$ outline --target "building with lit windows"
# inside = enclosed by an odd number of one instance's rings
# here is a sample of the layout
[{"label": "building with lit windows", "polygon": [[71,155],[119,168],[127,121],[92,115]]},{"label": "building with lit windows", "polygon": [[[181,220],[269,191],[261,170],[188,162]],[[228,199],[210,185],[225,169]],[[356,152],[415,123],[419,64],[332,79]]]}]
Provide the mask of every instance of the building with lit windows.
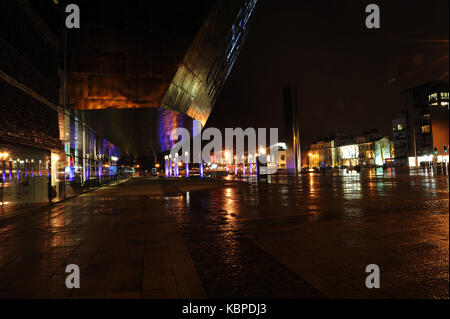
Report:
[{"label": "building with lit windows", "polygon": [[2,16],[0,20],[0,148],[1,206],[39,203],[48,201],[49,181],[57,200],[66,198],[93,186],[97,186],[117,176],[121,155],[151,155],[168,150],[173,145],[169,138],[172,127],[183,127],[199,132],[206,121],[246,39],[248,23],[257,0],[230,0],[202,1],[177,3],[145,0],[135,2],[98,0],[76,0],[69,2],[79,5],[82,18],[81,29],[67,29],[64,25],[65,7],[66,1],[40,0],[1,0],[0,5]]},{"label": "building with lit windows", "polygon": [[84,122],[79,114],[64,107],[63,35],[64,30],[60,24],[61,10],[54,1],[30,1],[2,0],[0,4],[2,15],[0,22],[0,154],[1,206],[2,210],[15,206],[28,206],[48,201],[48,185],[54,187],[56,200],[65,198],[81,191],[93,179],[100,183],[103,174],[103,181],[114,174],[116,167],[113,158],[120,156],[120,150],[102,137]]},{"label": "building with lit windows", "polygon": [[408,165],[408,155],[409,135],[407,131],[407,122],[406,118],[403,114],[399,114],[392,122],[393,138],[395,163],[399,166],[403,166]]},{"label": "building with lit windows", "polygon": [[444,162],[448,163],[449,127],[449,87],[448,82],[437,81],[428,83],[402,92],[407,98],[407,108],[399,118],[393,121],[393,136],[395,148],[395,154],[396,160],[403,161],[406,157],[410,167]]},{"label": "building with lit windows", "polygon": [[392,157],[393,148],[388,137],[381,136],[373,131],[365,132],[358,136],[340,134],[318,139],[315,143],[311,144],[308,154],[308,168],[345,167],[353,167],[357,166],[364,167],[372,167],[381,166],[387,163]]}]

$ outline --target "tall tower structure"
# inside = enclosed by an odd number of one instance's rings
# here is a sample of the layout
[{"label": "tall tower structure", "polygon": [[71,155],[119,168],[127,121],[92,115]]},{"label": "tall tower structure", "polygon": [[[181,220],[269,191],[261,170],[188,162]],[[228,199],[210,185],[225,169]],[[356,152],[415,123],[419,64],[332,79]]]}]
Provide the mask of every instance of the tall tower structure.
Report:
[{"label": "tall tower structure", "polygon": [[301,161],[300,138],[298,120],[298,92],[295,84],[290,84],[283,89],[284,122],[284,129],[282,133],[282,137],[287,145],[286,160],[286,170],[288,174],[299,175],[301,171]]}]

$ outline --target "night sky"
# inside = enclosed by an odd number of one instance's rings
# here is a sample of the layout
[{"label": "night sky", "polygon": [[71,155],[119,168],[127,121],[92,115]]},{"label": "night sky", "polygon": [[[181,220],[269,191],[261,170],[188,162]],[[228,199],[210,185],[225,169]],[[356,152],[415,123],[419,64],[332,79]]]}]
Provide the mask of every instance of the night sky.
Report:
[{"label": "night sky", "polygon": [[[290,82],[297,83],[299,94],[299,116],[302,144],[311,143],[315,138],[336,132],[356,133],[372,128],[378,128],[381,134],[391,135],[391,121],[405,106],[406,100],[400,91],[441,78],[448,81],[449,0],[437,1],[362,1],[350,0],[328,1],[260,0],[252,18],[246,43],[206,125],[220,128],[231,127],[279,127],[282,122],[282,88]],[[366,18],[365,7],[371,3],[379,4],[381,14],[381,29],[367,29],[364,22]]]}]

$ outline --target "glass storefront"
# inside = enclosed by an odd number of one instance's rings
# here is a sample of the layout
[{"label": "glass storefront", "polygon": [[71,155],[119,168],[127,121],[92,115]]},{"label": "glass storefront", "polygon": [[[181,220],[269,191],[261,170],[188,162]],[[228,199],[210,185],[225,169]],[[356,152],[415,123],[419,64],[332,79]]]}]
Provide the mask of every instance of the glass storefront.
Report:
[{"label": "glass storefront", "polygon": [[115,182],[122,178],[129,177],[129,171],[124,168],[118,169],[118,163],[121,153],[115,145],[103,138],[96,135],[94,131],[68,111],[64,116],[63,128],[59,134],[64,134],[64,149],[51,151],[22,145],[0,144],[0,178],[1,182],[0,201],[2,213],[12,209],[48,203],[50,193],[54,202],[62,200],[98,186]]}]

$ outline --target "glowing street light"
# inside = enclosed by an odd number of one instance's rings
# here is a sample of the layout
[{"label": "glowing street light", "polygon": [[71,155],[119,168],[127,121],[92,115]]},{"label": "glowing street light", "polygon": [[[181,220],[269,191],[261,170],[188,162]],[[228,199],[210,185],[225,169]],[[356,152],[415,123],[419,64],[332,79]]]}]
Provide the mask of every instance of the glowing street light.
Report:
[{"label": "glowing street light", "polygon": [[176,154],[175,157],[175,169],[174,174],[175,172],[175,177],[178,177],[179,175],[179,165],[180,163],[178,161],[178,154]]},{"label": "glowing street light", "polygon": [[164,157],[165,161],[165,177],[167,178],[169,175],[169,161],[168,163],[169,157],[167,155]]},{"label": "glowing street light", "polygon": [[5,168],[5,162],[9,156],[10,155],[6,152],[2,152],[4,153],[0,153],[0,159],[2,163],[2,184],[3,186],[4,181],[6,177]]},{"label": "glowing street light", "polygon": [[172,177],[172,158],[170,154],[169,157],[169,177]]},{"label": "glowing street light", "polygon": [[202,154],[200,152],[200,177],[202,178],[204,177],[203,162]]},{"label": "glowing street light", "polygon": [[186,177],[189,177],[189,154],[187,150],[185,153],[185,163]]}]

